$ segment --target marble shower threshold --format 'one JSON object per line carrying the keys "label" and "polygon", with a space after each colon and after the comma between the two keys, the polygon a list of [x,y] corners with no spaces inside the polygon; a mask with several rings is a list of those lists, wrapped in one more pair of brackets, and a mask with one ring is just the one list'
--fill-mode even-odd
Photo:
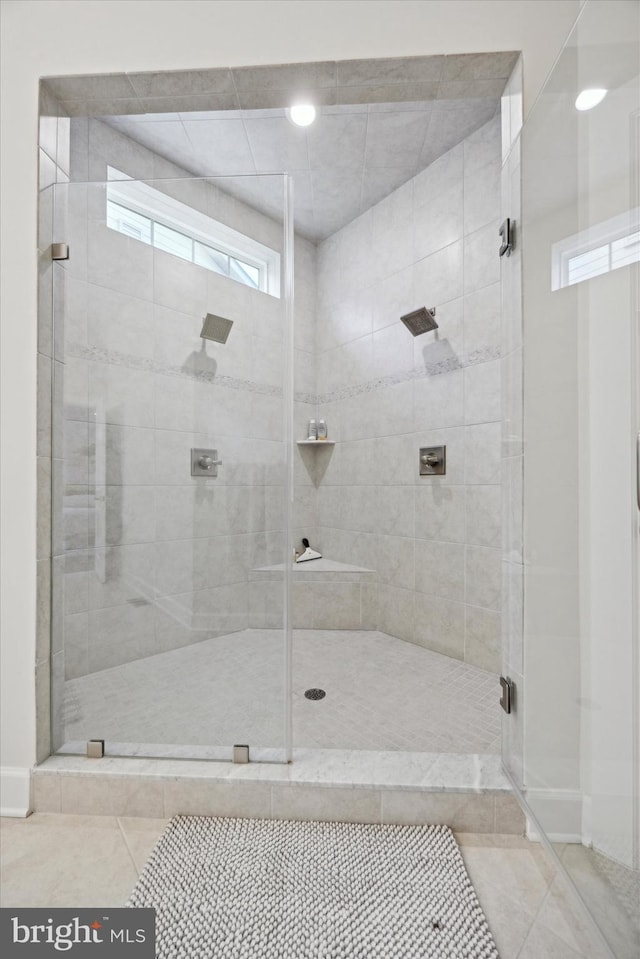
{"label": "marble shower threshold", "polygon": [[78,756],[52,756],[32,771],[32,807],[35,812],[86,815],[169,817],[177,814],[406,824],[441,823],[462,831],[524,835],[525,818],[495,755],[357,751],[334,749],[297,749],[290,764],[254,763],[239,766],[232,763],[108,757],[96,760]]}

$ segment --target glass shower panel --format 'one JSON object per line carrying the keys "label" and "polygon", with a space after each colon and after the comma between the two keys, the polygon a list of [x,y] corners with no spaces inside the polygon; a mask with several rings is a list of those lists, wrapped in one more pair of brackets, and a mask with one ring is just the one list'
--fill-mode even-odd
{"label": "glass shower panel", "polygon": [[[136,181],[121,177],[107,182],[62,184],[55,187],[55,239],[69,244],[69,259],[55,263],[55,380],[54,591],[61,599],[54,627],[53,734],[55,751],[85,753],[87,740],[104,740],[106,754],[231,759],[234,744],[248,745],[251,759],[286,761],[289,756],[287,579],[291,397],[289,219],[285,176],[266,176]],[[255,571],[271,568],[267,584]]]}
{"label": "glass shower panel", "polygon": [[[524,705],[524,792],[541,830],[552,843],[616,957],[630,959],[640,954],[640,907],[638,562],[639,516],[637,493],[636,435],[640,425],[638,402],[638,325],[640,68],[640,8],[637,3],[587,1],[563,52],[522,130],[524,339],[524,676],[517,693]],[[596,88],[607,92],[588,112],[576,109],[578,93]]]}

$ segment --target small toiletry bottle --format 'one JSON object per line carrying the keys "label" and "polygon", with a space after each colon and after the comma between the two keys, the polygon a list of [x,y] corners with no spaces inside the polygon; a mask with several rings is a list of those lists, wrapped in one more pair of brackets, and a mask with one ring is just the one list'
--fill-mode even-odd
{"label": "small toiletry bottle", "polygon": [[316,419],[310,419],[309,423],[308,434],[308,440],[318,440],[318,432],[316,423]]}
{"label": "small toiletry bottle", "polygon": [[318,423],[317,432],[317,437],[318,441],[327,439],[327,425],[325,420],[321,419]]}

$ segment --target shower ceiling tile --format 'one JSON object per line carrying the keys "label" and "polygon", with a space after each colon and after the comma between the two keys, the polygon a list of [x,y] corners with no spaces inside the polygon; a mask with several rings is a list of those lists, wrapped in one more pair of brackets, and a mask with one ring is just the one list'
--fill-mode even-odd
{"label": "shower ceiling tile", "polygon": [[438,56],[427,57],[411,57],[365,60],[341,61],[337,63],[337,86],[379,85],[385,83],[406,83],[410,81],[431,81],[440,79],[446,57]]}
{"label": "shower ceiling tile", "polygon": [[220,188],[231,195],[277,220],[281,220],[283,212],[283,181],[281,176],[267,176],[253,178],[245,177],[234,177],[219,183]]}
{"label": "shower ceiling tile", "polygon": [[367,210],[379,202],[412,177],[416,169],[412,167],[391,167],[389,168],[365,169],[363,173],[361,204],[362,211]]}
{"label": "shower ceiling tile", "polygon": [[431,108],[431,102],[419,101],[414,101],[383,103],[372,103],[366,104],[354,105],[350,108],[354,110],[362,109],[371,114],[392,112],[390,113],[419,112],[425,111]]}
{"label": "shower ceiling tile", "polygon": [[[271,108],[282,109],[290,105],[292,98],[292,88],[264,89],[260,88],[253,90],[238,90],[238,99],[241,108],[250,110],[257,109],[267,109]],[[311,102],[317,106],[330,105],[336,105],[336,87],[318,87],[304,86],[295,88],[295,98],[301,102]]]}
{"label": "shower ceiling tile", "polygon": [[185,96],[193,94],[218,93],[228,93],[234,91],[233,78],[230,69],[209,69],[201,70],[138,73],[127,74],[127,78],[133,87],[137,96],[142,97],[162,97]]}
{"label": "shower ceiling tile", "polygon": [[440,82],[438,97],[445,100],[452,99],[494,97],[500,97],[504,88],[504,80],[499,78],[494,79],[476,80],[457,80]]}
{"label": "shower ceiling tile", "polygon": [[322,116],[308,129],[307,136],[309,148],[309,166],[311,170],[319,170],[330,171],[356,168],[361,170],[364,163],[365,145],[367,134],[367,117],[361,114],[349,114],[345,115]]}
{"label": "shower ceiling tile", "polygon": [[46,83],[51,92],[61,101],[72,100],[111,99],[133,98],[138,94],[125,74],[103,74],[95,76],[53,77],[46,78]]}
{"label": "shower ceiling tile", "polygon": [[[222,108],[218,110],[198,110],[179,112],[178,116],[181,121],[191,120],[196,121],[204,120],[209,121],[213,121],[223,119],[244,119],[245,113],[239,109],[235,110]],[[258,117],[265,114],[272,115],[284,115],[284,111],[279,112],[275,110],[266,111],[260,110],[251,111],[251,117]],[[149,116],[141,119],[146,119],[153,120],[153,116]],[[172,115],[173,119],[177,119],[175,113]]]}
{"label": "shower ceiling tile", "polygon": [[348,223],[361,212],[360,198],[361,188],[361,174],[359,170],[340,170],[336,171],[324,169],[311,171],[311,180],[316,218],[316,222],[336,222],[336,218],[341,216],[341,209],[344,215],[342,225]]}
{"label": "shower ceiling tile", "polygon": [[[125,119],[129,122],[176,122],[183,117],[171,111],[166,113],[154,112],[139,114],[135,114],[125,118],[118,117],[114,117],[109,120],[109,124],[117,127],[118,122]],[[189,119],[193,118],[193,114],[188,114]],[[229,112],[226,116],[230,116]]]}
{"label": "shower ceiling tile", "polygon": [[144,111],[150,113],[167,111],[180,112],[217,110],[218,111],[227,110],[231,111],[239,107],[239,100],[234,91],[222,93],[192,94],[178,97],[148,97],[138,99]]}
{"label": "shower ceiling tile", "polygon": [[437,98],[439,87],[439,81],[428,81],[424,82],[394,83],[373,84],[358,86],[337,86],[337,102],[350,104],[367,103],[388,103],[410,101],[430,101]]}
{"label": "shower ceiling tile", "polygon": [[[216,109],[212,99],[233,97],[227,93],[155,99],[150,109],[162,108],[161,114],[128,115],[152,103],[148,100],[67,101],[72,111],[109,114],[117,104],[119,115],[104,120],[130,138],[198,177],[266,172],[292,172],[295,185],[295,220],[297,232],[315,242],[324,240],[390,194],[494,116],[499,107],[499,97],[478,96],[478,83],[473,83],[474,95],[463,99],[433,100],[439,81],[409,82],[403,80],[374,87],[356,83],[343,89],[350,100],[363,100],[361,104],[321,106],[327,99],[334,103],[337,91],[329,85],[312,88],[319,115],[311,128],[297,129],[288,122],[282,108],[289,100],[286,87],[268,87],[260,92],[266,107],[252,110]],[[279,219],[282,213],[282,181],[255,180],[239,176],[225,185],[225,190],[269,216]],[[242,82],[254,82],[267,68],[248,68]],[[183,113],[167,113],[170,103],[183,102]],[[255,107],[254,90],[240,92]],[[388,61],[386,68],[393,77],[398,61]],[[355,68],[348,76],[355,82],[364,75]],[[331,71],[317,74],[328,84]],[[371,103],[379,95],[387,102]],[[283,71],[294,71],[295,64]]]}
{"label": "shower ceiling tile", "polygon": [[261,118],[246,118],[244,123],[256,170],[264,172],[273,172],[309,170],[309,162],[306,131],[302,128],[296,127],[285,118],[272,116]]}
{"label": "shower ceiling tile", "polygon": [[335,86],[336,80],[336,63],[332,61],[319,62],[286,64],[275,66],[260,66],[233,68],[232,72],[235,88],[239,91],[254,90],[279,90],[295,88],[318,88]]}
{"label": "shower ceiling tile", "polygon": [[367,126],[365,164],[368,169],[397,167],[417,170],[420,157],[431,115],[430,104],[425,111],[411,113],[381,113],[369,115]]}
{"label": "shower ceiling tile", "polygon": [[185,121],[183,125],[197,157],[201,172],[207,175],[226,174],[238,174],[255,172],[255,166],[243,122],[239,120],[228,120],[224,119],[212,124],[200,121]]}
{"label": "shower ceiling tile", "polygon": [[68,116],[73,117],[89,117],[98,116],[108,118],[115,116],[145,113],[145,109],[140,100],[133,97],[125,99],[88,99],[62,100],[61,105]]}
{"label": "shower ceiling tile", "polygon": [[441,81],[462,79],[509,78],[519,53],[507,52],[471,54],[454,55],[446,57],[441,77]]}
{"label": "shower ceiling tile", "polygon": [[[159,120],[151,125],[145,132],[145,146],[162,156],[164,146],[169,139],[172,144],[172,150],[177,152],[183,160],[187,157],[193,158],[194,153],[192,144],[181,122],[172,120]],[[140,122],[140,120],[116,117],[110,124],[126,135],[135,138],[135,132],[134,125]]]}
{"label": "shower ceiling tile", "polygon": [[473,100],[461,100],[439,101],[434,104],[427,136],[420,159],[420,169],[424,168],[487,122],[495,115],[499,101],[495,98],[481,98]]}

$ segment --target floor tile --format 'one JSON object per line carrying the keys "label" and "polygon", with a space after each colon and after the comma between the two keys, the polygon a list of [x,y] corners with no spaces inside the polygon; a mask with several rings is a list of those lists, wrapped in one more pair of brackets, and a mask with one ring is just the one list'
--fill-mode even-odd
{"label": "floor tile", "polygon": [[147,819],[135,817],[120,817],[118,822],[128,849],[137,871],[141,872],[152,851],[170,820],[166,819]]}
{"label": "floor tile", "polygon": [[0,833],[2,840],[2,906],[38,906],[111,907],[124,905],[138,874],[116,819],[108,816],[91,817],[35,814],[24,820],[16,820],[6,829],[4,820]]}
{"label": "floor tile", "polygon": [[[55,814],[35,814],[25,820],[7,819],[0,820],[0,842],[2,849],[2,906],[116,906],[125,904],[140,871],[167,824],[167,819]],[[469,874],[497,944],[501,959],[603,959],[584,927],[584,919],[554,879],[554,871],[540,847],[514,835],[460,833],[455,834]]]}
{"label": "floor tile", "polygon": [[[496,675],[374,630],[294,630],[292,715],[295,747],[498,754],[500,723]],[[80,744],[96,736],[135,750],[139,743],[172,749],[171,743],[196,748],[224,746],[243,741],[259,747],[283,748],[284,721],[283,639],[280,631],[250,629],[227,635],[70,680],[65,683],[66,742]],[[303,695],[311,687],[325,689],[325,698],[314,702]],[[452,701],[450,693],[452,686],[463,693]]]}

